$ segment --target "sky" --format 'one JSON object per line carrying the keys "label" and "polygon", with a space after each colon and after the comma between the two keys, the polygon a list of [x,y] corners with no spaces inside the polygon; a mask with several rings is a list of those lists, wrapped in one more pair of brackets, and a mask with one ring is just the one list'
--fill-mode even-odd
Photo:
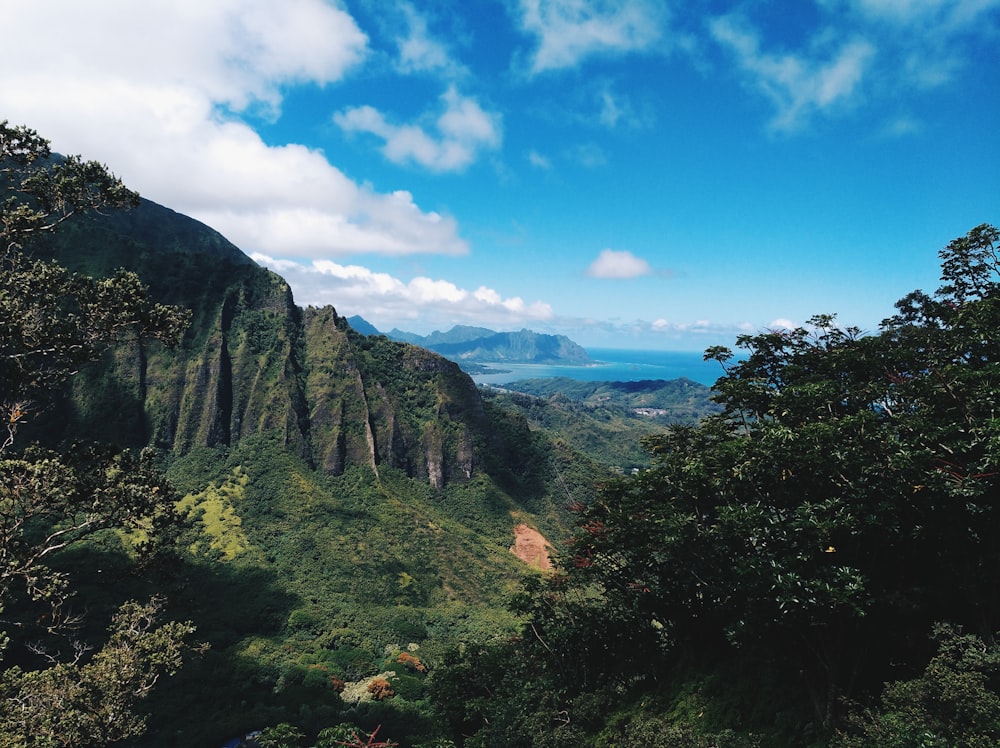
{"label": "sky", "polygon": [[838,322],[874,332],[902,295],[938,287],[938,250],[978,224],[1000,221],[1000,0],[745,0],[150,0],[0,0],[5,31],[0,51],[0,119],[34,128],[59,152],[101,161],[143,196],[205,222],[289,282],[299,305],[333,305],[343,316],[360,315],[384,332],[394,328],[423,334],[460,324],[564,334],[586,346],[691,351],[732,343],[739,334],[804,324],[814,314],[836,313]]}

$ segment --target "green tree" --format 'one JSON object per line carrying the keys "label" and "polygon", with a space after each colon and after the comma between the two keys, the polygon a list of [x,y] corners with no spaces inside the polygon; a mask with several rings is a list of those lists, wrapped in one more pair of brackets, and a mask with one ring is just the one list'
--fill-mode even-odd
{"label": "green tree", "polygon": [[649,442],[658,460],[655,468],[633,481],[619,484],[582,512],[575,548],[575,574],[597,584],[637,621],[662,624],[673,645],[717,637],[800,671],[819,722],[829,729],[836,722],[838,701],[860,680],[878,678],[886,655],[900,654],[938,618],[962,621],[987,636],[997,627],[997,580],[1000,516],[995,500],[1000,452],[997,377],[1000,373],[1000,305],[995,228],[982,225],[941,251],[944,284],[933,297],[916,293],[904,299],[876,336],[837,326],[832,315],[816,316],[807,327],[740,337],[745,356],[734,364],[728,349],[711,349],[707,355],[728,367],[716,387],[724,412],[693,428],[676,428]]}
{"label": "green tree", "polygon": [[[0,121],[0,430],[0,601],[18,620],[19,665],[2,662],[3,701],[0,705],[0,732],[9,745],[101,745],[140,733],[144,722],[131,707],[147,694],[160,676],[175,671],[183,641],[191,631],[189,624],[157,624],[160,602],[126,603],[114,618],[107,641],[97,650],[75,637],[82,618],[72,609],[73,581],[50,564],[62,552],[109,528],[142,530],[141,555],[153,553],[163,530],[175,524],[174,496],[155,466],[151,452],[136,456],[111,449],[76,445],[65,453],[17,445],[19,427],[46,408],[67,381],[85,364],[95,360],[108,345],[132,335],[177,345],[189,317],[185,311],[152,303],[136,275],[122,271],[104,280],[71,273],[44,257],[44,238],[71,217],[81,212],[134,206],[139,199],[101,164],[51,154],[48,143],[29,128],[11,126]],[[22,668],[31,652],[37,665]]]}
{"label": "green tree", "polygon": [[978,636],[962,633],[950,625],[935,626],[934,637],[939,642],[938,649],[921,675],[913,680],[890,683],[884,689],[879,706],[852,715],[848,730],[840,733],[833,743],[838,748],[909,748],[914,745],[929,748],[960,746],[972,748],[986,748],[1000,744],[1000,648],[996,643],[988,644]]}
{"label": "green tree", "polygon": [[256,742],[263,748],[293,748],[300,745],[302,740],[305,736],[299,729],[288,723],[280,723],[274,726],[263,729],[256,737]]}
{"label": "green tree", "polygon": [[[904,298],[875,335],[839,325],[831,314],[814,317],[805,327],[740,336],[741,357],[722,347],[705,352],[724,366],[715,398],[723,410],[694,426],[677,426],[648,441],[655,465],[634,478],[609,483],[595,502],[577,505],[577,529],[560,572],[520,602],[529,622],[516,649],[544,666],[543,683],[562,692],[548,718],[608,684],[620,694],[657,688],[686,661],[760,675],[781,683],[784,708],[799,711],[799,727],[811,721],[827,736],[841,720],[843,699],[875,690],[900,663],[916,671],[926,659],[926,632],[939,620],[952,621],[989,640],[1000,625],[1000,501],[1000,387],[1000,267],[997,228],[983,224],[941,250],[942,286],[932,295],[917,292]],[[751,721],[765,684],[734,678],[723,687],[738,693],[731,721]]]}
{"label": "green tree", "polygon": [[155,599],[143,605],[128,602],[113,618],[108,641],[92,658],[86,660],[79,649],[73,661],[56,663],[40,670],[24,671],[17,667],[6,669],[0,678],[0,695],[5,701],[0,712],[0,744],[38,746],[104,746],[144,732],[144,718],[134,709],[136,702],[146,697],[163,674],[174,674],[181,665],[184,639],[193,632],[193,627],[185,623],[172,622],[158,624],[160,601]]}

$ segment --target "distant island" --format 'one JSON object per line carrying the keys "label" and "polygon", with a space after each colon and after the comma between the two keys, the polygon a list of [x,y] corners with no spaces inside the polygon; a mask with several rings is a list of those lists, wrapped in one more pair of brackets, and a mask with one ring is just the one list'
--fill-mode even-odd
{"label": "distant island", "polygon": [[[353,316],[346,319],[352,328],[365,335],[384,335],[390,339],[414,344],[433,351],[460,364],[467,371],[474,367],[477,373],[483,373],[485,368],[476,365],[496,363],[521,364],[525,363],[549,365],[591,365],[595,363],[584,348],[565,336],[540,333],[525,329],[514,332],[499,332],[487,328],[458,325],[445,332],[435,331],[426,336],[394,329],[386,333],[381,332],[361,316]],[[495,368],[489,367],[485,371],[496,372]]]}

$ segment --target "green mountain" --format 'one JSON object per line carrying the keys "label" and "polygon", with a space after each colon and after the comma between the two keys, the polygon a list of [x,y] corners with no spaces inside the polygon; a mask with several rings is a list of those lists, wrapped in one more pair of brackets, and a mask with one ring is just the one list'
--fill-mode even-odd
{"label": "green mountain", "polygon": [[[150,706],[150,745],[214,745],[248,730],[288,720],[311,731],[347,720],[371,730],[382,723],[390,736],[434,735],[421,672],[399,666],[398,655],[413,650],[425,669],[443,662],[449,646],[510,635],[516,620],[502,603],[534,569],[511,553],[519,525],[539,531],[557,547],[570,526],[566,506],[592,498],[596,485],[611,474],[611,466],[536,428],[515,407],[485,398],[458,365],[423,347],[357,333],[332,307],[299,309],[285,280],[253,263],[216,231],[146,200],[135,211],[73,219],[53,236],[51,250],[70,269],[103,276],[122,266],[140,274],[155,300],[192,309],[192,321],[181,346],[172,351],[150,342],[124,342],[74,378],[64,397],[31,427],[30,438],[69,445],[79,439],[160,449],[169,477],[182,496],[178,508],[189,524],[181,531],[181,564],[152,587],[168,595],[173,617],[193,620],[210,650],[158,689]],[[153,582],[131,579],[127,538],[113,535],[60,561],[80,582],[82,601],[97,611]],[[364,684],[383,672],[397,695],[392,701],[371,702]],[[336,695],[339,688],[362,690],[358,705]]]}
{"label": "green mountain", "polygon": [[566,336],[544,334],[525,329],[515,332],[499,332],[485,328],[458,325],[445,332],[435,331],[426,337],[394,329],[386,334],[389,338],[419,345],[460,363],[520,363],[585,365],[593,362],[586,350]]}
{"label": "green mountain", "polygon": [[504,389],[535,396],[551,401],[567,400],[577,402],[591,409],[615,410],[663,425],[674,424],[695,424],[705,416],[719,411],[719,407],[711,401],[712,389],[684,377],[672,380],[608,381],[579,381],[564,377],[520,380],[504,385]]}
{"label": "green mountain", "polygon": [[119,376],[108,378],[102,368],[78,379],[76,396],[59,419],[68,436],[87,433],[134,446],[152,444],[180,457],[195,448],[232,446],[251,434],[277,431],[294,454],[328,474],[339,475],[351,464],[397,469],[440,488],[449,480],[469,480],[490,455],[502,454],[473,383],[452,363],[421,348],[357,335],[332,307],[298,309],[284,280],[256,265],[216,232],[147,201],[137,210],[126,215],[99,216],[75,223],[58,237],[57,256],[67,266],[101,276],[120,266],[138,272],[158,299],[193,309],[194,319],[181,350],[175,353],[139,343],[117,349],[106,364]]}

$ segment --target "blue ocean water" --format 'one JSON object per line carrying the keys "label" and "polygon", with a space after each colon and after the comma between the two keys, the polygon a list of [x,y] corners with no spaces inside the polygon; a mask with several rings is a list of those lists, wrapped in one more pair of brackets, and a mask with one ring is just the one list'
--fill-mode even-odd
{"label": "blue ocean water", "polygon": [[710,386],[723,374],[720,364],[715,361],[703,362],[701,352],[658,351],[593,348],[587,350],[595,364],[584,366],[524,364],[485,364],[498,373],[475,374],[471,375],[475,383],[498,385],[529,378],[566,377],[582,381],[631,381],[660,379],[669,380],[683,377]]}

